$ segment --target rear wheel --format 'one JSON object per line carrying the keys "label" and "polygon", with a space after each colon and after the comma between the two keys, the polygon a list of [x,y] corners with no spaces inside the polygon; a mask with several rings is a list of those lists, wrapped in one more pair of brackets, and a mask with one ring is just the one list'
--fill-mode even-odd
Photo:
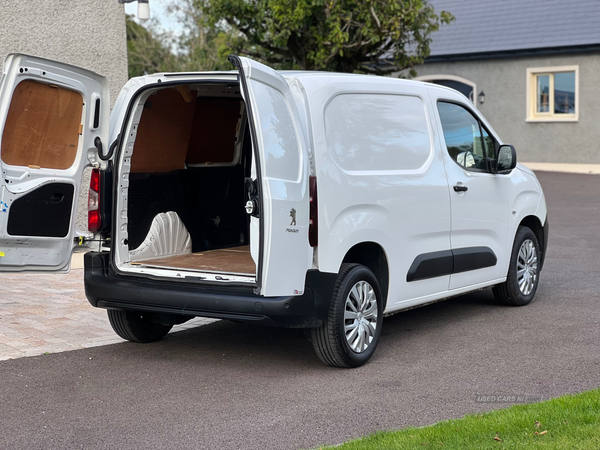
{"label": "rear wheel", "polygon": [[539,280],[539,269],[540,253],[537,238],[531,229],[527,227],[519,227],[516,234],[511,256],[510,264],[506,282],[493,287],[493,293],[495,297],[500,303],[513,306],[523,306],[529,304],[535,295]]}
{"label": "rear wheel", "polygon": [[336,281],[327,319],[321,327],[310,329],[310,340],[317,354],[322,361],[330,366],[347,368],[360,366],[366,363],[373,354],[377,346],[381,332],[383,313],[382,297],[379,285],[374,275],[367,267],[356,264],[344,264]]}
{"label": "rear wheel", "polygon": [[130,311],[114,310],[107,310],[109,321],[115,333],[124,339],[132,342],[143,343],[155,342],[163,338],[171,329],[173,325],[162,325],[157,321],[155,316],[151,313]]}

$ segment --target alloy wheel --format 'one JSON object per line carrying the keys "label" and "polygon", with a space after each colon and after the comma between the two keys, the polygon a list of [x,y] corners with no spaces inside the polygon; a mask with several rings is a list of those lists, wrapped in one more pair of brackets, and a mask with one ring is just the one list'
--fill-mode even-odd
{"label": "alloy wheel", "polygon": [[362,353],[369,347],[376,333],[378,312],[377,297],[374,289],[367,281],[358,281],[352,288],[346,298],[344,316],[344,329],[347,342],[350,348],[357,353]]}
{"label": "alloy wheel", "polygon": [[532,292],[537,282],[538,272],[538,261],[536,248],[532,240],[526,239],[522,244],[519,250],[517,258],[517,280],[520,292],[526,296]]}

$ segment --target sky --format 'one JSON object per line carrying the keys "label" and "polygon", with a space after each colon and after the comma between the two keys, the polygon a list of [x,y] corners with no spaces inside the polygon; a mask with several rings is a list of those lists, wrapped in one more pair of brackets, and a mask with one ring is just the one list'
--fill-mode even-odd
{"label": "sky", "polygon": [[[161,27],[166,31],[173,31],[176,35],[180,33],[182,28],[172,15],[169,14],[166,10],[169,5],[176,4],[178,0],[149,0],[150,16],[151,20],[156,19]],[[125,3],[125,12],[137,18],[137,9],[138,5],[137,2]],[[143,25],[144,22],[137,21]]]}

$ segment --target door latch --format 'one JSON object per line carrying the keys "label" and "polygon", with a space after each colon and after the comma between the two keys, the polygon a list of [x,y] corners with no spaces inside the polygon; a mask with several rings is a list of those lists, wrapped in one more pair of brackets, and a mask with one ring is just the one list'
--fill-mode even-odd
{"label": "door latch", "polygon": [[245,184],[248,195],[248,199],[245,205],[246,212],[253,217],[259,217],[259,211],[258,190],[257,181],[249,177],[245,177]]}

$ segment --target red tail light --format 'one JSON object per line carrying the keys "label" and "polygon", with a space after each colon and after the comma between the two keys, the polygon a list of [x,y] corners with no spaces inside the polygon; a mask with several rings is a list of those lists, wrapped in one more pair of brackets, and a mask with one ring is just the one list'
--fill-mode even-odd
{"label": "red tail light", "polygon": [[96,232],[100,230],[101,224],[101,219],[99,207],[100,199],[100,174],[98,169],[93,169],[91,174],[88,201],[88,230],[91,232]]}
{"label": "red tail light", "polygon": [[309,176],[309,193],[310,197],[309,220],[309,243],[312,248],[318,246],[318,214],[317,191],[317,181],[316,176]]}

